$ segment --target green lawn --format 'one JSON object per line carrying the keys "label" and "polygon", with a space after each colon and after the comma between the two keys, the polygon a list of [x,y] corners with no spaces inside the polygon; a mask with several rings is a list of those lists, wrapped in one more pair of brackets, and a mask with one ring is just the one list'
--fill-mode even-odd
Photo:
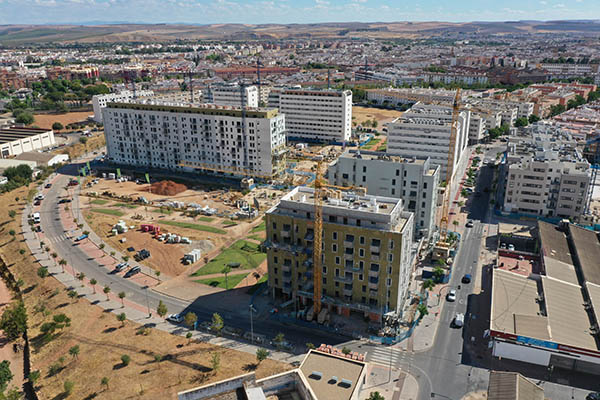
{"label": "green lawn", "polygon": [[152,212],[156,213],[165,214],[163,215],[168,215],[172,214],[172,210],[164,208],[162,209],[158,208],[154,208],[152,211]]}
{"label": "green lawn", "polygon": [[255,234],[256,235],[251,235],[247,237],[250,239],[252,239],[257,241],[262,242],[265,240],[261,235]]}
{"label": "green lawn", "polygon": [[236,222],[229,220],[225,220],[221,223],[226,227],[235,226],[238,224]]}
{"label": "green lawn", "polygon": [[211,222],[215,219],[212,217],[205,216],[201,216],[197,218],[199,221],[206,222]]}
{"label": "green lawn", "polygon": [[261,232],[266,230],[266,222],[263,220],[262,222],[251,230],[251,233]]}
{"label": "green lawn", "polygon": [[111,209],[93,208],[90,210],[93,212],[110,215],[120,217],[124,215],[124,213],[118,210]]}
{"label": "green lawn", "polygon": [[247,292],[249,294],[254,294],[259,288],[263,283],[268,281],[268,274],[266,274],[260,278],[258,282],[251,287],[249,289]]}
{"label": "green lawn", "polygon": [[138,205],[125,203],[119,203],[112,205],[115,207],[122,207],[132,209],[134,209],[138,207]]}
{"label": "green lawn", "polygon": [[368,143],[361,147],[362,148],[366,150],[368,150],[377,145],[381,140],[382,139],[373,139],[368,142]]}
{"label": "green lawn", "polygon": [[[214,278],[211,279],[197,280],[195,282],[207,285],[214,287],[217,287],[225,289],[226,287],[226,283],[225,276]],[[227,284],[229,289],[233,288],[243,280],[248,274],[238,274],[234,275],[229,275],[227,279]]]}
{"label": "green lawn", "polygon": [[185,222],[173,221],[163,221],[165,220],[159,222],[162,224],[184,228],[192,229],[200,231],[210,232],[220,234],[226,234],[227,232],[221,229],[210,226],[204,225]]}
{"label": "green lawn", "polygon": [[260,252],[258,244],[253,243],[243,240],[239,240],[223,251],[216,257],[207,264],[196,271],[193,275],[198,276],[221,273],[221,272],[225,266],[231,263],[239,263],[240,267],[234,269],[254,269],[264,261],[266,257],[265,253]]}
{"label": "green lawn", "polygon": [[104,205],[109,202],[109,200],[99,199],[94,199],[90,201],[91,204],[98,205]]}

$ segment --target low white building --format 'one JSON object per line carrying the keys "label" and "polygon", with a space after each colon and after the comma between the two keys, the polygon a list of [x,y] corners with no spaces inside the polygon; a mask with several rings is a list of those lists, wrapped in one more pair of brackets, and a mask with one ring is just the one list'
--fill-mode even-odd
{"label": "low white building", "polygon": [[51,130],[36,128],[18,127],[0,128],[0,158],[5,158],[18,155],[24,152],[28,152],[50,147],[55,145],[54,132]]}

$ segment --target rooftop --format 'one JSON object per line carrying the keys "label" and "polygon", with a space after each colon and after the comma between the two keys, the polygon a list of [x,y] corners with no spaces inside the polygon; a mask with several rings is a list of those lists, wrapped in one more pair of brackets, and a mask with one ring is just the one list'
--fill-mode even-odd
{"label": "rooftop", "polygon": [[[241,107],[227,106],[222,106],[211,104],[200,104],[163,102],[155,100],[141,100],[140,99],[130,102],[113,102],[107,103],[107,109],[127,109],[143,111],[172,112],[178,113],[199,114],[238,117],[242,117],[242,111]],[[260,108],[246,107],[244,111],[247,118],[272,118],[278,116],[278,110],[274,108]]]}
{"label": "rooftop", "polygon": [[20,127],[10,127],[6,128],[0,128],[0,144],[11,142],[15,140],[22,139],[32,136],[42,134],[51,131],[47,129],[34,128]]}
{"label": "rooftop", "polygon": [[569,224],[569,230],[574,244],[577,257],[581,266],[581,270],[584,281],[598,285],[600,285],[600,243],[597,235],[595,232]]}
{"label": "rooftop", "polygon": [[514,372],[495,371],[491,371],[489,380],[488,391],[488,400],[544,400],[544,390],[529,380],[518,373]]}
{"label": "rooftop", "polygon": [[551,258],[568,264],[573,265],[572,257],[569,248],[566,235],[557,229],[556,226],[545,222],[539,221],[538,223],[541,246],[541,256]]}
{"label": "rooftop", "polygon": [[365,363],[315,351],[311,351],[304,360],[300,368],[301,372],[306,378],[308,383],[318,399],[330,399],[343,400],[351,398],[356,387],[360,385],[361,376],[366,365]]}

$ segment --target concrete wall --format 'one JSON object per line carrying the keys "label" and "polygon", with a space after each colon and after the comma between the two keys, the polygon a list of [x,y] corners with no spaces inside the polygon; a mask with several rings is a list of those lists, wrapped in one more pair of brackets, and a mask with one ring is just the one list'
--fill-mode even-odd
{"label": "concrete wall", "polygon": [[513,344],[499,341],[494,341],[493,356],[507,358],[544,366],[548,366],[552,352],[549,351],[522,345]]}
{"label": "concrete wall", "polygon": [[209,385],[184,391],[178,393],[178,400],[199,400],[209,398],[217,395],[231,392],[243,387],[243,384],[247,382],[254,382],[256,374],[252,373],[247,374],[236,377]]}

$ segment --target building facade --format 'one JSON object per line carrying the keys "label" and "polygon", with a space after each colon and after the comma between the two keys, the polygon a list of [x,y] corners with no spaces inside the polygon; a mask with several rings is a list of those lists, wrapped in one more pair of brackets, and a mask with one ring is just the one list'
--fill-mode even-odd
{"label": "building facade", "polygon": [[55,146],[55,141],[53,131],[45,129],[21,127],[10,127],[0,129],[0,158],[6,158],[19,155],[25,152],[37,151],[47,147]]}
{"label": "building facade", "polygon": [[[112,93],[101,95],[94,95],[92,98],[92,103],[94,114],[94,120],[97,122],[102,123],[102,110],[108,103],[115,102],[128,102],[134,99],[133,91],[128,90],[124,90],[118,93]],[[141,90],[136,92],[136,97],[145,97],[154,95],[153,91],[149,90]]]}
{"label": "building facade", "polygon": [[196,169],[209,168],[231,170],[240,170],[260,176],[271,176],[280,172],[280,156],[285,147],[285,118],[276,110],[257,109],[246,110],[244,119],[240,108],[209,105],[189,107],[167,104],[119,103],[109,103],[103,111],[107,144],[107,157],[113,162],[126,165],[192,172]]}
{"label": "building facade", "polygon": [[[401,310],[407,295],[411,271],[411,250],[414,214],[404,211],[401,199],[345,193],[337,198],[326,198],[323,207],[323,258],[322,273],[323,303],[332,312],[348,315],[352,312],[358,312],[373,320],[379,320],[384,312]],[[306,307],[313,297],[313,257],[312,253],[314,236],[314,188],[297,187],[281,199],[279,203],[266,213],[267,238],[266,242],[269,276],[269,286],[273,295],[289,299],[295,298]]]}
{"label": "building facade", "polygon": [[358,186],[367,188],[367,193],[371,195],[398,198],[402,199],[406,211],[414,213],[414,238],[418,239],[423,238],[430,239],[437,225],[435,220],[440,176],[440,167],[434,164],[428,159],[407,159],[388,155],[382,152],[371,152],[348,150],[328,166],[328,183],[338,186]]}
{"label": "building facade", "polygon": [[[452,120],[452,109],[447,107],[428,105],[418,103],[395,121],[387,125],[388,129],[388,140],[387,153],[405,158],[425,159],[429,157],[432,163],[441,167],[441,179],[445,180],[448,164],[448,157]],[[459,168],[464,162],[468,140],[468,128],[470,121],[470,111],[460,111],[457,124],[456,144],[454,150],[453,165],[450,166],[450,173],[454,176]]]}
{"label": "building facade", "polygon": [[[288,139],[303,141],[330,143],[341,143],[349,140],[351,135],[352,109],[352,91],[293,89],[286,89],[279,93],[278,108],[286,117],[286,132]],[[272,91],[273,95],[269,97],[269,106],[276,106],[276,93]]]}
{"label": "building facade", "polygon": [[259,94],[257,86],[246,86],[242,89],[239,84],[220,84],[218,85],[212,85],[210,88],[212,98],[212,102],[217,105],[228,106],[241,107],[242,103],[242,94],[243,96],[243,102],[245,107],[250,107],[257,108],[259,105]]}

